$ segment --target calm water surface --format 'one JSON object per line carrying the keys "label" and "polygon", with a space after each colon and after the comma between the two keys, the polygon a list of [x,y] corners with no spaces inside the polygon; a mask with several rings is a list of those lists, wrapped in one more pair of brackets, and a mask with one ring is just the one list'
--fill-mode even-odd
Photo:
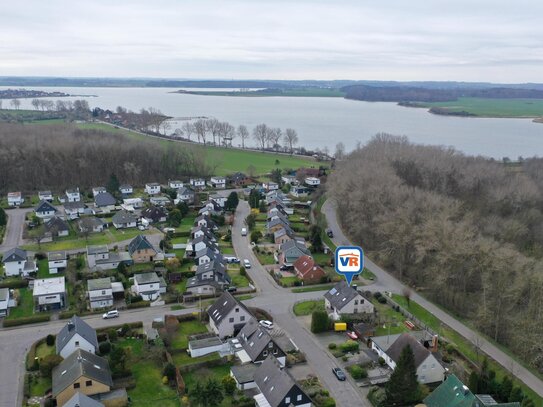
{"label": "calm water surface", "polygon": [[[152,106],[173,117],[184,117],[207,116],[227,121],[234,125],[244,124],[251,128],[260,123],[275,127],[296,129],[299,136],[299,145],[309,148],[322,148],[326,146],[333,152],[335,144],[341,141],[351,150],[359,140],[362,144],[379,132],[408,136],[410,140],[419,143],[452,146],[466,153],[501,158],[505,156],[512,158],[543,155],[543,124],[534,123],[529,119],[502,119],[449,117],[430,114],[424,109],[405,108],[392,103],[381,103],[354,101],[336,98],[270,97],[237,97],[203,96],[169,93],[179,88],[86,88],[39,87],[33,88],[48,91],[59,91],[76,95],[96,95],[96,97],[86,97],[91,107],[115,109],[119,105],[135,111]],[[21,108],[32,108],[29,99],[22,99]],[[9,107],[9,100],[3,100],[4,107]],[[172,131],[180,124],[172,125]]]}

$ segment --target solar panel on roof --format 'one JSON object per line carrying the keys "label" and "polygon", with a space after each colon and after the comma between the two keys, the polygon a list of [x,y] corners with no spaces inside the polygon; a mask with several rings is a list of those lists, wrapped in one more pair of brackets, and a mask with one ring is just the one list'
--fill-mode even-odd
{"label": "solar panel on roof", "polygon": [[330,294],[333,295],[337,292],[336,288],[335,287],[330,290]]}

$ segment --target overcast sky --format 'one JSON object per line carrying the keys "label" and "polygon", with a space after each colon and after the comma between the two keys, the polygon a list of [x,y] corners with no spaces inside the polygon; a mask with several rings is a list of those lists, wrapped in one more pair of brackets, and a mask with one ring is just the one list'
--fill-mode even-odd
{"label": "overcast sky", "polygon": [[508,82],[543,82],[543,1],[539,0],[467,0],[307,1],[303,0],[275,1],[254,0],[242,1],[168,0],[124,1],[24,0],[0,2],[0,75],[196,78],[246,79],[369,79],[392,80],[454,80]]}

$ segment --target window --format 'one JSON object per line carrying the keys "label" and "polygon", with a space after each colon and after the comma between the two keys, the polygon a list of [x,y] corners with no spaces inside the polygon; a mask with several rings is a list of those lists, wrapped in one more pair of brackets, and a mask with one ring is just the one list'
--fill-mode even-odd
{"label": "window", "polygon": [[431,366],[432,370],[433,369],[435,368],[435,364],[434,362]]}
{"label": "window", "polygon": [[234,322],[234,318],[229,318],[229,322],[232,323]]}
{"label": "window", "polygon": [[240,319],[240,321],[245,321],[245,316],[241,316]]}
{"label": "window", "polygon": [[268,355],[268,351],[266,350],[264,351],[263,352],[263,357],[267,357]]}
{"label": "window", "polygon": [[287,404],[287,406],[290,402],[290,397],[286,397],[285,400],[285,404]]}
{"label": "window", "polygon": [[423,364],[422,367],[423,370],[427,369],[426,368],[426,364]]}
{"label": "window", "polygon": [[104,290],[102,290],[102,295],[105,295],[106,293],[106,291]]}
{"label": "window", "polygon": [[235,309],[236,314],[238,311],[239,313],[239,307],[238,307],[236,308]]}
{"label": "window", "polygon": [[75,341],[75,346],[79,346],[79,341]]}
{"label": "window", "polygon": [[74,383],[73,386],[74,389],[80,388],[80,383]]}
{"label": "window", "polygon": [[297,396],[297,401],[301,401],[302,399],[302,395],[300,394],[298,395]]}
{"label": "window", "polygon": [[87,380],[85,384],[86,384],[86,387],[88,387],[92,386],[92,380]]}
{"label": "window", "polygon": [[353,312],[356,313],[358,312],[358,309],[356,308],[354,308]]}
{"label": "window", "polygon": [[274,349],[273,352],[274,355],[277,355],[278,354],[278,350],[276,349]]}
{"label": "window", "polygon": [[268,347],[269,348],[271,349],[273,346],[273,342],[269,342]]}
{"label": "window", "polygon": [[354,303],[354,305],[358,305],[358,300],[355,300]]}

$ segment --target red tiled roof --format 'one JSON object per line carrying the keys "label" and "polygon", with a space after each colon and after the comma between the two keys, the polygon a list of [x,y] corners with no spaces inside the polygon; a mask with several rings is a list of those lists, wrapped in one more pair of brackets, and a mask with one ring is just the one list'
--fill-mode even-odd
{"label": "red tiled roof", "polygon": [[315,271],[323,275],[325,274],[321,267],[317,265],[312,257],[307,255],[303,255],[296,260],[293,265],[296,272],[300,274],[304,278],[310,271]]}

